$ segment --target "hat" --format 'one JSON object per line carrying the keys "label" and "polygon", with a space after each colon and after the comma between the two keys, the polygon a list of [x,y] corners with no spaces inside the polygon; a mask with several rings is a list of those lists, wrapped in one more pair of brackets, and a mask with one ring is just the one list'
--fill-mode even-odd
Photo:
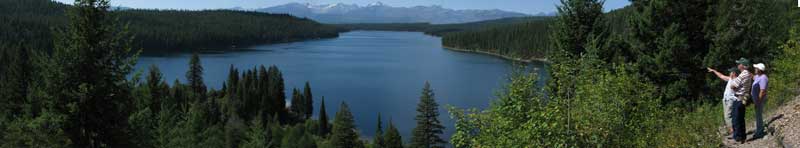
{"label": "hat", "polygon": [[759,63],[752,66],[759,70],[764,71],[766,67],[765,66],[763,63]]}
{"label": "hat", "polygon": [[732,67],[728,69],[727,68],[727,72],[730,72],[728,73],[733,72],[738,72],[738,68],[736,67]]}
{"label": "hat", "polygon": [[747,59],[743,57],[738,60],[736,60],[737,65],[738,64],[741,64],[746,66],[750,65],[750,60]]}

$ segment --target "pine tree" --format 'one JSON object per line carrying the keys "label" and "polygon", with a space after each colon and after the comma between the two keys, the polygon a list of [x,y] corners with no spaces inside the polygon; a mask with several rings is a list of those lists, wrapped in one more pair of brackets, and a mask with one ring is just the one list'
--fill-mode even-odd
{"label": "pine tree", "polygon": [[311,117],[313,114],[313,98],[310,85],[308,81],[306,81],[303,91],[303,95],[305,99],[304,104],[305,102],[305,117],[306,119],[311,118]]}
{"label": "pine tree", "polygon": [[418,115],[414,118],[417,122],[417,126],[414,128],[412,138],[412,147],[430,148],[435,147],[444,147],[445,141],[439,136],[443,133],[444,125],[443,127],[438,119],[439,114],[438,109],[438,104],[435,102],[433,90],[430,88],[430,84],[426,81],[423,89],[417,109]]}
{"label": "pine tree", "polygon": [[134,65],[138,53],[131,48],[131,35],[122,27],[114,23],[114,18],[108,13],[109,4],[108,0],[77,0],[68,12],[71,21],[67,30],[59,32],[55,44],[55,48],[50,57],[43,59],[49,62],[43,69],[46,76],[44,81],[48,82],[46,92],[53,102],[47,109],[61,114],[66,115],[64,132],[71,140],[74,147],[123,147],[131,145],[128,120],[132,107],[131,86],[126,78]]}
{"label": "pine tree", "polygon": [[389,124],[387,128],[387,130],[384,136],[383,136],[385,140],[385,148],[403,148],[403,142],[402,138],[399,133],[398,129],[395,127],[390,118]]}
{"label": "pine tree", "polygon": [[331,141],[334,147],[341,148],[350,148],[357,147],[360,143],[354,122],[354,118],[349,108],[346,103],[342,102],[340,106],[340,110],[336,114],[334,121],[333,127],[331,133]]}
{"label": "pine tree", "polygon": [[305,97],[301,95],[299,91],[297,88],[293,88],[291,102],[290,111],[296,116],[298,120],[303,121],[305,120],[305,108],[304,110],[305,104]]}
{"label": "pine tree", "polygon": [[377,123],[376,128],[377,126],[375,136],[373,140],[373,144],[375,148],[382,148],[386,147],[386,144],[383,137],[384,131],[383,133],[381,117],[380,113],[378,113]]}
{"label": "pine tree", "polygon": [[203,81],[203,68],[200,62],[199,55],[195,52],[192,56],[189,63],[190,68],[189,69],[186,74],[186,77],[192,90],[197,100],[193,100],[195,101],[199,101],[204,102],[205,100],[206,87]]}
{"label": "pine tree", "polygon": [[321,102],[319,114],[319,119],[318,119],[320,123],[319,122],[318,135],[322,137],[326,136],[329,132],[330,132],[329,127],[328,119],[325,107],[324,96],[323,96],[321,100]]}
{"label": "pine tree", "polygon": [[269,95],[264,95],[270,98],[263,101],[269,101],[262,104],[268,104],[272,107],[269,112],[268,111],[269,115],[277,115],[280,121],[285,123],[287,120],[287,112],[285,106],[286,105],[284,87],[284,81],[281,73],[277,66],[273,65],[269,67],[267,72],[269,76],[268,77],[269,81],[268,82],[268,91]]}
{"label": "pine tree", "polygon": [[253,120],[249,127],[249,129],[245,134],[245,138],[240,147],[245,148],[262,148],[271,147],[273,146],[270,128],[265,128],[259,116],[258,118]]}
{"label": "pine tree", "polygon": [[639,65],[638,70],[649,80],[655,83],[659,88],[660,93],[666,104],[672,101],[701,98],[701,94],[708,92],[705,81],[707,73],[699,69],[698,65],[703,65],[703,59],[708,52],[709,42],[706,37],[708,32],[707,20],[710,6],[718,1],[695,0],[687,1],[659,0],[640,0],[631,2],[635,12],[630,22],[632,29],[627,37],[632,51],[636,55],[634,61]]}
{"label": "pine tree", "polygon": [[168,93],[168,89],[166,85],[166,82],[164,82],[162,73],[160,71],[158,67],[154,65],[151,65],[149,69],[149,73],[146,79],[147,79],[147,85],[150,92],[150,102],[149,106],[151,110],[155,113],[156,113],[160,112],[161,104],[162,100],[166,97]]}
{"label": "pine tree", "polygon": [[553,61],[548,71],[552,77],[548,82],[547,91],[560,99],[567,101],[574,97],[574,93],[575,81],[574,76],[577,71],[574,67],[577,67],[576,59],[587,52],[588,46],[591,40],[601,40],[596,42],[604,42],[602,39],[604,33],[607,29],[604,25],[602,7],[604,1],[596,0],[561,0],[561,6],[557,6],[558,14],[556,21],[553,26],[553,30],[549,41],[554,49],[548,53],[548,60]]}
{"label": "pine tree", "polygon": [[[32,77],[33,69],[32,60],[27,49],[23,47],[12,47],[8,50],[0,51],[0,77],[0,83],[0,95],[0,107],[0,120],[7,118],[13,118],[22,114],[24,110],[31,110],[23,108],[26,104],[31,105],[24,100],[27,98],[33,76]],[[2,134],[2,130],[0,130],[0,134]]]}
{"label": "pine tree", "polygon": [[572,57],[577,56],[586,51],[587,39],[599,35],[605,31],[603,20],[603,14],[602,10],[603,0],[561,0],[562,5],[557,7],[559,14],[556,23],[552,38],[556,42],[553,42],[555,49],[565,51]]}

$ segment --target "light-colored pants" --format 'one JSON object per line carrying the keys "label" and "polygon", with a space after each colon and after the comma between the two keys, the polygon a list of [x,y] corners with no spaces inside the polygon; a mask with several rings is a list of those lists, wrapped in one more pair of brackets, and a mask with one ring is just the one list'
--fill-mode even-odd
{"label": "light-colored pants", "polygon": [[732,115],[734,99],[724,99],[723,101],[724,119],[726,127],[731,128],[732,128],[732,124],[733,114]]}

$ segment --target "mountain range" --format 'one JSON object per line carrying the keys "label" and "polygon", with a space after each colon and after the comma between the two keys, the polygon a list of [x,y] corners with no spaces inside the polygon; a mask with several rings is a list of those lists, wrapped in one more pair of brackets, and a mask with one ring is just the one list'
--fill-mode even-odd
{"label": "mountain range", "polygon": [[[527,14],[496,9],[490,10],[455,10],[441,7],[437,5],[427,6],[401,7],[395,7],[386,5],[380,2],[378,2],[362,6],[354,4],[346,4],[342,3],[317,5],[306,3],[289,3],[272,7],[255,9],[254,11],[272,13],[284,13],[300,17],[309,18],[324,23],[338,24],[355,23],[421,23],[444,24],[472,22],[512,17],[517,17],[530,16]],[[540,13],[539,15],[548,15],[552,13]]]}

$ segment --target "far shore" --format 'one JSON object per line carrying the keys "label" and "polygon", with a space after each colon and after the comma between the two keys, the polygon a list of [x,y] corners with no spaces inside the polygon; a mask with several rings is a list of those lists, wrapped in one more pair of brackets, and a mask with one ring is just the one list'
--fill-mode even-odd
{"label": "far shore", "polygon": [[458,48],[446,46],[442,46],[443,48],[454,51],[465,52],[475,53],[489,55],[499,57],[505,59],[514,61],[518,62],[522,62],[527,63],[536,62],[549,63],[549,61],[545,58],[529,58],[531,59],[516,58],[505,55],[503,55],[496,53],[478,50],[471,50]]}

